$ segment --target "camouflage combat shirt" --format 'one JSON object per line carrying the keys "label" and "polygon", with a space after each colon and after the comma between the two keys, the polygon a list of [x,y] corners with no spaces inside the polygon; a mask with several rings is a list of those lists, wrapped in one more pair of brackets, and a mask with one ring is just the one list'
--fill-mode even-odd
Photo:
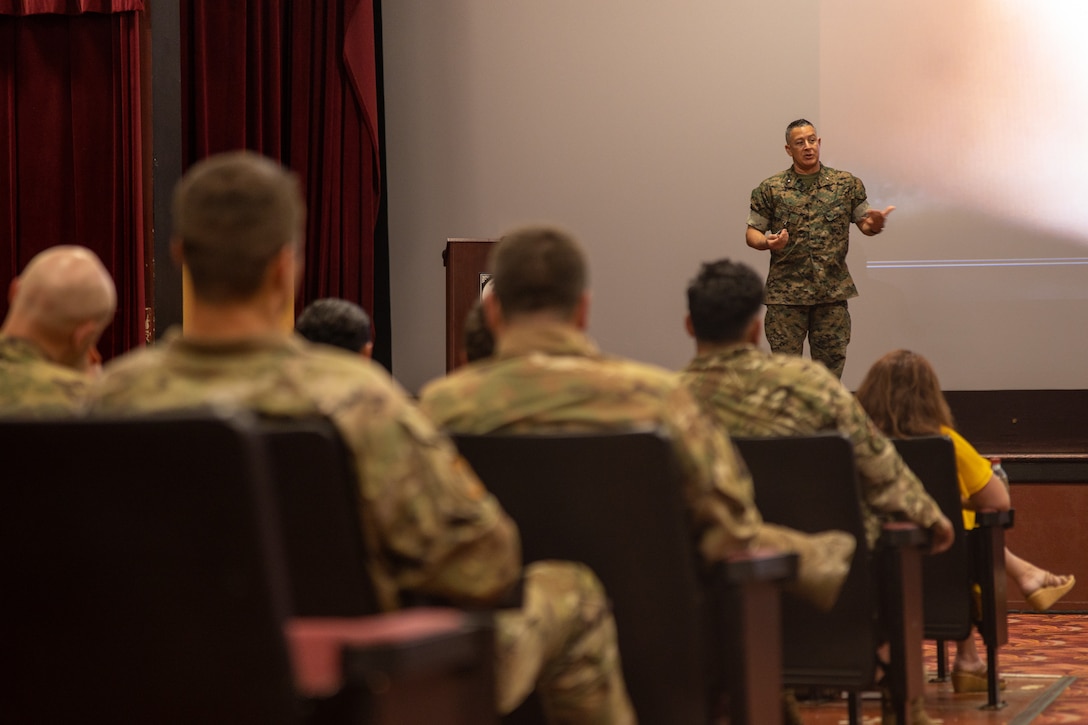
{"label": "camouflage combat shirt", "polygon": [[732,436],[805,435],[836,430],[852,442],[861,486],[868,541],[872,547],[879,536],[882,520],[901,516],[928,529],[938,520],[941,510],[899,456],[893,444],[877,429],[851,392],[820,363],[798,357],[765,353],[749,343],[720,347],[714,352],[697,356],[682,372],[682,380],[695,398]]}
{"label": "camouflage combat shirt", "polygon": [[446,377],[429,383],[421,392],[421,407],[438,425],[452,431],[474,434],[561,431],[610,431],[652,426],[664,432],[672,441],[684,473],[686,492],[701,553],[712,561],[742,549],[756,536],[763,522],[755,506],[751,477],[727,437],[706,418],[673,372],[632,361],[602,355],[582,333],[565,325],[548,323],[512,329],[502,336],[494,356],[460,368]]}
{"label": "camouflage combat shirt", "polygon": [[200,343],[172,335],[158,345],[125,355],[111,363],[89,393],[91,414],[138,413],[213,405],[236,407],[278,417],[325,415],[335,422],[355,457],[362,500],[361,513],[372,572],[382,605],[390,610],[399,605],[399,590],[433,594],[459,603],[486,602],[505,592],[521,576],[520,543],[516,527],[449,442],[413,404],[382,367],[359,356],[327,346],[310,345],[299,337],[283,335],[232,343]]}
{"label": "camouflage combat shirt", "polygon": [[810,305],[845,300],[858,295],[847,265],[850,225],[863,219],[869,207],[863,182],[849,173],[822,166],[820,171],[811,175],[799,175],[792,167],[763,181],[752,193],[747,224],[762,232],[788,230],[789,240],[784,248],[770,251],[770,264],[766,284],[765,301],[769,304]]}
{"label": "camouflage combat shirt", "polygon": [[70,415],[79,410],[89,382],[88,377],[84,373],[48,360],[40,349],[28,340],[5,336],[0,338],[0,415],[9,416],[45,417]]}

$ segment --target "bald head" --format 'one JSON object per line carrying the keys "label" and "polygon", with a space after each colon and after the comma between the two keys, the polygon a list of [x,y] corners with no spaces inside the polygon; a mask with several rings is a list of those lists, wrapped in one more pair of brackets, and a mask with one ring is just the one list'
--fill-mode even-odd
{"label": "bald head", "polygon": [[6,335],[28,339],[38,344],[57,362],[78,368],[86,358],[87,353],[112,319],[116,308],[116,292],[111,276],[97,256],[86,248],[75,246],[55,246],[36,255],[12,284],[10,292],[10,309],[2,331]]}

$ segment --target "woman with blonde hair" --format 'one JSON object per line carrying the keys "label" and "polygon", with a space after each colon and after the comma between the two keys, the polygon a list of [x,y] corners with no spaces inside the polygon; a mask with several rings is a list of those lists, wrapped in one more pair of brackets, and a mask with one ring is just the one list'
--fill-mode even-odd
{"label": "woman with blonde hair", "polygon": [[[954,420],[934,369],[923,356],[907,350],[896,350],[883,356],[869,370],[855,395],[879,430],[891,437],[907,438],[928,435],[944,435],[951,439],[954,447],[966,531],[974,527],[974,511],[984,509],[1008,510],[1011,506],[1006,482],[996,475],[989,460],[981,456],[972,445],[954,430]],[[1071,575],[1056,575],[1016,556],[1006,546],[1005,553],[1006,569],[1030,605],[1038,611],[1046,611],[1073,587],[1076,579]],[[986,691],[986,666],[979,656],[973,635],[958,644],[952,676],[955,692]]]}

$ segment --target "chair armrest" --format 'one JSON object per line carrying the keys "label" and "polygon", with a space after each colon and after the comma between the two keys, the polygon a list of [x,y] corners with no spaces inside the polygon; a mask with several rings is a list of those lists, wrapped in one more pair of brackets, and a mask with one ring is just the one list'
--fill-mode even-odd
{"label": "chair armrest", "polygon": [[889,522],[883,524],[879,544],[886,547],[909,548],[927,548],[930,543],[931,533],[913,522]]}
{"label": "chair armrest", "polygon": [[742,584],[748,582],[786,582],[796,579],[799,557],[794,553],[783,553],[773,550],[763,549],[741,552],[728,557],[719,565],[725,581],[730,584]]}
{"label": "chair armrest", "polygon": [[354,618],[291,618],[285,627],[298,693],[308,697],[330,697],[348,683],[375,671],[406,673],[462,666],[482,656],[492,657],[489,647],[482,642],[491,642],[492,630],[490,618],[453,609],[419,608],[384,614]]}
{"label": "chair armrest", "polygon": [[1012,528],[1014,524],[1014,510],[1011,509],[1003,511],[978,511],[975,515],[976,528],[993,527],[1000,527],[1005,529]]}

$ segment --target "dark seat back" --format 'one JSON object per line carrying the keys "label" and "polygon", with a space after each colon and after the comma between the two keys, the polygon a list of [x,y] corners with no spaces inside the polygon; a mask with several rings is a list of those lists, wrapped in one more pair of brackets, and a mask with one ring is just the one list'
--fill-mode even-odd
{"label": "dark seat back", "polygon": [[642,724],[703,725],[709,721],[709,653],[716,645],[708,638],[706,592],[696,560],[678,471],[669,441],[652,431],[608,434],[566,435],[453,435],[458,448],[517,523],[521,532],[525,561],[561,559],[585,562],[599,575],[613,603],[626,684]]}
{"label": "dark seat back", "polygon": [[924,596],[924,635],[927,639],[946,640],[963,640],[971,631],[971,580],[969,548],[963,525],[963,519],[954,450],[951,440],[943,436],[927,436],[918,438],[893,440],[902,459],[922,482],[926,490],[937,502],[945,516],[951,521],[956,533],[956,538],[951,548],[942,553],[925,557],[923,561]]}
{"label": "dark seat back", "polygon": [[833,609],[826,613],[792,596],[783,599],[783,678],[786,684],[837,686],[852,688],[866,687],[873,679],[874,652],[878,643],[876,617],[878,593],[861,514],[853,450],[848,440],[837,434],[733,439],[753,477],[757,506],[766,521],[811,533],[831,529],[844,530],[854,535],[859,543],[848,578]]}
{"label": "dark seat back", "polygon": [[285,723],[296,721],[294,689],[282,627],[286,611],[282,568],[277,559],[275,523],[259,442],[244,419],[177,416],[167,418],[82,421],[0,421],[0,454],[6,469],[0,518],[5,611],[2,656],[7,674],[2,694],[4,718],[13,722],[192,723],[196,722]]}
{"label": "dark seat back", "polygon": [[294,616],[355,616],[376,613],[379,609],[369,569],[360,519],[360,498],[354,460],[333,423],[326,418],[312,417],[299,419],[260,419],[259,426],[270,457],[273,482],[279,501],[278,511],[291,585],[292,608]]}

